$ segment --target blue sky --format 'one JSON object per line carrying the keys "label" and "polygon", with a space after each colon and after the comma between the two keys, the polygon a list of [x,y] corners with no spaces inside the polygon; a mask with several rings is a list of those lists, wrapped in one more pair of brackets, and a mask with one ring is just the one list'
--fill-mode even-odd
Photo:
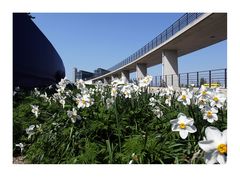
{"label": "blue sky", "polygon": [[[106,69],[111,67],[130,55],[150,41],[183,15],[183,13],[32,13],[32,16],[36,17],[33,21],[47,37],[57,50],[63,61],[65,66],[67,79],[73,80],[73,67],[92,72],[97,68],[101,67]],[[187,55],[183,56],[178,59],[179,65],[179,73],[212,69],[227,68],[227,40],[214,45],[197,51]],[[148,74],[155,75],[161,75],[161,64],[148,69]],[[135,73],[131,73],[131,77],[135,77]]]}

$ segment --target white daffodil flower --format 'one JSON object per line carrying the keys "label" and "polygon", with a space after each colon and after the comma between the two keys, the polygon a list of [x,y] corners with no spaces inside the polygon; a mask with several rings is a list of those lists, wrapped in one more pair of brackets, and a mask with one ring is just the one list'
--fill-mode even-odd
{"label": "white daffodil flower", "polygon": [[78,108],[83,108],[91,106],[93,101],[92,100],[90,97],[90,95],[84,95],[82,96],[78,94],[77,97],[78,98],[75,98],[77,105]]}
{"label": "white daffodil flower", "polygon": [[207,120],[209,123],[213,123],[213,122],[218,120],[218,116],[217,115],[218,111],[217,108],[213,107],[206,106],[201,110],[204,112],[203,117],[203,119]]}
{"label": "white daffodil flower", "polygon": [[171,101],[172,97],[170,95],[168,96],[167,97],[165,101],[165,104],[169,106],[170,108],[171,106]]}
{"label": "white daffodil flower", "polygon": [[125,98],[131,98],[131,93],[132,91],[130,85],[124,85],[121,90],[122,93],[124,94]]}
{"label": "white daffodil flower", "polygon": [[79,115],[77,115],[77,110],[74,108],[72,108],[72,111],[68,110],[67,112],[67,116],[70,118],[73,123],[75,123],[77,119],[80,120],[81,120],[81,116]]}
{"label": "white daffodil flower", "polygon": [[32,135],[34,135],[35,134],[34,129],[35,129],[35,125],[31,125],[26,129],[26,133],[28,134],[28,139],[30,139]]}
{"label": "white daffodil flower", "polygon": [[117,97],[117,87],[112,87],[111,92],[111,96],[113,97]]}
{"label": "white daffodil flower", "polygon": [[150,84],[152,80],[152,76],[149,75],[140,80],[138,85],[140,86],[138,87],[146,87]]}
{"label": "white daffodil flower", "polygon": [[139,79],[139,83],[138,86],[142,88],[142,87],[146,87],[150,84],[152,80],[152,76],[148,75],[147,76],[140,80]]}
{"label": "white daffodil flower", "polygon": [[68,90],[65,92],[66,96],[71,97],[73,92],[71,91],[73,90]]}
{"label": "white daffodil flower", "polygon": [[226,99],[225,95],[217,92],[213,92],[210,100],[210,104],[213,108],[215,106],[219,108],[223,107],[224,103]]}
{"label": "white daffodil flower", "polygon": [[112,86],[115,87],[119,85],[124,85],[125,84],[123,80],[116,78],[114,79],[113,80],[111,83]]}
{"label": "white daffodil flower", "polygon": [[83,87],[82,89],[81,87],[81,94],[84,95],[88,95],[89,93],[89,91],[87,87]]}
{"label": "white daffodil flower", "polygon": [[34,115],[35,114],[36,119],[40,113],[39,112],[39,108],[38,110],[39,106],[35,105],[31,105],[32,109],[31,111]]}
{"label": "white daffodil flower", "polygon": [[202,109],[206,106],[207,106],[208,103],[206,99],[200,98],[196,100],[198,101],[195,102],[196,106],[197,104],[199,108]]}
{"label": "white daffodil flower", "polygon": [[65,101],[66,97],[60,97],[59,103],[62,104],[63,108],[65,107]]}
{"label": "white daffodil flower", "polygon": [[153,110],[152,108],[153,113],[159,118],[163,116],[163,112],[161,110],[157,105]]}
{"label": "white daffodil flower", "polygon": [[51,103],[50,98],[48,98],[46,91],[45,93],[40,95],[40,97],[44,99],[45,102],[47,102]]}
{"label": "white daffodil flower", "polygon": [[21,143],[17,144],[15,144],[15,146],[20,148],[21,152],[21,154],[24,149],[24,145]]}
{"label": "white daffodil flower", "polygon": [[35,96],[39,96],[40,94],[40,93],[37,88],[34,88],[34,94]]}
{"label": "white daffodil flower", "polygon": [[66,87],[69,82],[69,80],[67,80],[66,76],[63,80],[62,78],[61,81],[56,85],[57,89],[58,87],[57,92],[62,93],[64,92]]}
{"label": "white daffodil flower", "polygon": [[153,97],[152,97],[148,100],[150,101],[149,105],[153,107],[156,105],[157,100]]}
{"label": "white daffodil flower", "polygon": [[92,95],[94,95],[95,91],[95,89],[94,88],[90,88],[89,90],[89,94]]}
{"label": "white daffodil flower", "polygon": [[141,91],[140,87],[136,85],[133,83],[129,83],[131,86],[133,90],[137,95],[141,95]]}
{"label": "white daffodil flower", "polygon": [[114,102],[114,99],[112,98],[107,98],[106,100],[106,104],[108,110],[113,104]]}
{"label": "white daffodil flower", "polygon": [[205,151],[205,163],[210,164],[218,163],[223,164],[227,163],[226,162],[227,148],[227,130],[225,130],[222,132],[216,128],[211,126],[205,129],[205,133],[206,139],[202,141],[198,142],[199,145],[202,150]]}
{"label": "white daffodil flower", "polygon": [[75,83],[75,84],[78,90],[79,89],[87,87],[85,85],[85,83],[81,78],[79,81],[78,79]]}
{"label": "white daffodil flower", "polygon": [[183,113],[179,113],[177,119],[174,119],[169,122],[172,124],[172,131],[179,131],[180,136],[182,139],[186,139],[188,135],[188,133],[195,133],[197,130],[195,126],[193,125],[194,121],[192,118],[187,118]]}
{"label": "white daffodil flower", "polygon": [[186,90],[187,91],[183,90],[181,93],[181,95],[179,96],[177,100],[180,102],[182,102],[186,107],[186,105],[190,105],[191,101],[189,100],[192,98],[192,94]]}
{"label": "white daffodil flower", "polygon": [[206,87],[203,85],[202,85],[200,89],[198,91],[199,94],[197,96],[198,99],[209,99],[211,94],[210,90]]}

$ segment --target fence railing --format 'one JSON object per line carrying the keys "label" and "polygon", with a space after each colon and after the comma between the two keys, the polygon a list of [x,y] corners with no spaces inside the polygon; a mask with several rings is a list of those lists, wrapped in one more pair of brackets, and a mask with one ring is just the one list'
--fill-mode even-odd
{"label": "fence railing", "polygon": [[[220,69],[201,71],[195,72],[181,73],[177,75],[171,75],[157,76],[153,76],[153,79],[149,86],[156,87],[166,87],[167,85],[171,85],[181,87],[188,87],[192,84],[194,84],[194,86],[199,87],[203,85],[210,87],[219,86],[223,88],[227,88],[227,70],[225,67],[224,69]],[[136,79],[131,80],[136,82]]]}
{"label": "fence railing", "polygon": [[140,49],[128,57],[112,67],[106,70],[111,71],[113,71],[138,59],[139,58],[150,51],[151,50],[157,47],[161,44],[167,40],[180,30],[185,27],[193,21],[195,20],[203,14],[204,13],[186,13],[169,27],[156,37]]}

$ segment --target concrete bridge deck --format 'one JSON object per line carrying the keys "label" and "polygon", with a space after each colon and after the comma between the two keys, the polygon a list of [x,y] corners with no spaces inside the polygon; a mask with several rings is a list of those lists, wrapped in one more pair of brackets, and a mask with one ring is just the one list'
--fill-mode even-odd
{"label": "concrete bridge deck", "polygon": [[[93,82],[98,80],[102,80],[106,82],[110,80],[115,77],[121,77],[128,82],[129,78],[129,73],[137,71],[137,78],[141,78],[147,75],[147,68],[154,66],[158,64],[163,64],[163,75],[178,75],[178,63],[177,59],[179,57],[206,47],[227,39],[227,13],[204,13],[192,21],[180,30],[175,32],[173,27],[176,22],[172,25],[172,36],[163,42],[158,45],[156,45],[158,42],[156,38],[156,44],[154,44],[154,39],[152,42],[152,49],[147,52],[141,56],[142,48],[140,51],[140,56],[132,61],[132,60],[124,61],[124,64],[113,67],[112,71],[108,73],[92,79]],[[169,82],[168,85],[172,85]],[[165,31],[168,32],[168,29]]]}

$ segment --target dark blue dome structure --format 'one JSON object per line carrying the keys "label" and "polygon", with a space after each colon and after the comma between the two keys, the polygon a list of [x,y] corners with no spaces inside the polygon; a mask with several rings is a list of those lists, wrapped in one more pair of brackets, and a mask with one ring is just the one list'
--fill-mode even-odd
{"label": "dark blue dome structure", "polygon": [[26,13],[13,13],[13,87],[17,87],[17,86],[25,88],[42,87],[48,86],[54,84],[58,82],[65,77],[65,70],[64,65],[60,57],[54,47],[46,37],[34,23],[30,14]]}

